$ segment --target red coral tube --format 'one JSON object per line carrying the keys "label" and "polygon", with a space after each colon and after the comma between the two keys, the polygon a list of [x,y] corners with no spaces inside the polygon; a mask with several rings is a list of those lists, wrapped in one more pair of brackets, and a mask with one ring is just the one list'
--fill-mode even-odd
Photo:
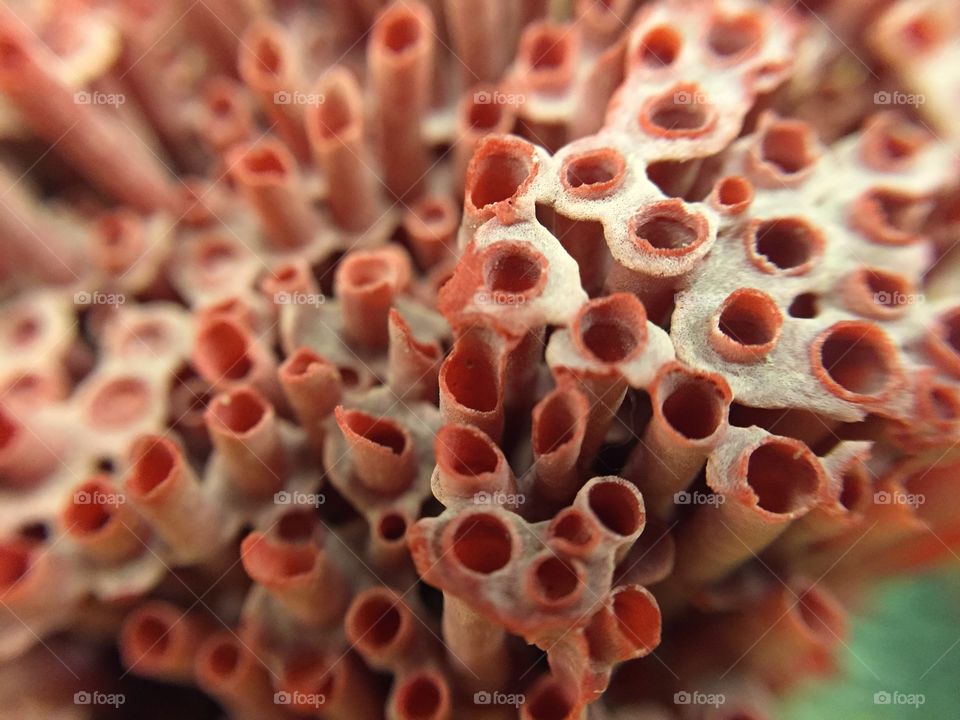
{"label": "red coral tube", "polygon": [[540,677],[525,693],[525,701],[520,708],[519,720],[574,720],[582,717],[582,710],[571,686],[557,677],[549,674]]}
{"label": "red coral tube", "polygon": [[421,268],[428,269],[456,257],[456,233],[458,228],[459,210],[449,197],[442,195],[426,195],[410,207],[404,215],[403,226],[412,247],[414,255]]}
{"label": "red coral tube", "polygon": [[200,122],[200,133],[204,140],[218,155],[225,155],[229,148],[252,139],[254,123],[253,115],[242,86],[234,80],[218,76],[210,80],[204,87],[203,96],[205,113]]}
{"label": "red coral tube", "polygon": [[98,561],[108,564],[116,564],[143,552],[146,548],[145,541],[147,531],[143,521],[127,503],[125,496],[114,490],[107,476],[97,476],[75,487],[68,502],[61,511],[60,521],[65,533],[81,550],[84,554]]}
{"label": "red coral tube", "polygon": [[416,671],[399,677],[389,700],[387,712],[389,720],[452,720],[452,689],[446,677],[436,670],[429,669]]}
{"label": "red coral tube", "polygon": [[195,660],[195,676],[199,687],[215,698],[230,711],[231,716],[243,720],[255,720],[259,718],[276,716],[278,708],[274,700],[273,689],[270,676],[264,665],[244,643],[232,631],[222,630],[210,634],[198,647]]}
{"label": "red coral tube", "polygon": [[372,668],[397,672],[410,662],[411,658],[419,656],[423,652],[420,623],[412,611],[404,602],[401,596],[389,588],[380,586],[370,588],[355,596],[346,614],[344,625],[346,636],[352,645]]}
{"label": "red coral tube", "polygon": [[631,455],[622,473],[624,477],[636,483],[642,492],[649,512],[662,519],[669,517],[676,501],[675,495],[688,487],[724,434],[727,424],[727,413],[733,396],[724,378],[717,374],[690,370],[678,363],[670,363],[661,368],[650,390],[653,416],[643,436]]}
{"label": "red coral tube", "polygon": [[0,16],[0,88],[26,119],[31,129],[95,184],[120,201],[147,212],[175,207],[175,197],[166,171],[144,142],[115,119],[110,118],[94,105],[75,103],[73,93],[48,69],[56,66],[58,59],[50,54],[37,39],[28,37],[16,28],[22,23],[7,9]]}
{"label": "red coral tube", "polygon": [[445,424],[436,434],[434,444],[437,467],[433,485],[434,494],[444,505],[451,506],[456,501],[479,502],[496,502],[499,495],[517,494],[516,482],[509,465],[500,448],[482,431],[470,425]]}
{"label": "red coral tube", "polygon": [[4,407],[0,407],[0,477],[4,486],[23,487],[35,485],[49,475],[58,465],[57,443],[51,438],[43,438],[38,432],[9,413]]}
{"label": "red coral tube", "polygon": [[196,476],[177,445],[168,438],[155,435],[144,435],[135,440],[130,451],[130,469],[123,483],[125,493],[137,510],[148,522],[150,526],[167,545],[178,562],[194,562],[208,556],[221,543],[220,528],[222,520],[216,507],[205,495]]}
{"label": "red coral tube", "polygon": [[515,99],[495,85],[482,83],[470,87],[462,96],[457,106],[456,129],[456,140],[453,148],[454,158],[454,176],[461,189],[465,181],[467,167],[483,137],[491,133],[504,134],[511,132],[515,122],[517,109]]}
{"label": "red coral tube", "polygon": [[307,244],[313,237],[317,223],[302,190],[295,159],[283,144],[271,137],[256,142],[235,147],[228,153],[226,160],[231,175],[249,204],[254,208],[260,220],[269,246],[277,250],[291,250]]}
{"label": "red coral tube", "polygon": [[344,229],[358,231],[368,227],[376,218],[378,204],[377,195],[377,179],[371,168],[372,162],[364,141],[363,97],[355,76],[347,68],[335,67],[326,72],[315,86],[314,94],[324,98],[323,102],[308,107],[305,120],[308,138],[318,165],[322,168],[327,180],[327,205],[336,223]]}
{"label": "red coral tube", "polygon": [[383,716],[383,699],[369,670],[351,653],[338,654],[330,660],[309,655],[296,657],[286,665],[280,684],[280,694],[297,713],[319,715],[330,720],[381,720]]}
{"label": "red coral tube", "polygon": [[389,314],[388,385],[399,399],[422,400],[434,403],[437,401],[439,368],[443,352],[436,342],[423,342],[416,340],[408,324],[395,308],[391,308]]}
{"label": "red coral tube", "polygon": [[661,617],[658,605],[652,594],[643,587],[629,585],[615,588],[605,604],[591,619],[586,631],[591,657],[607,663],[612,663],[647,655],[660,644]]}
{"label": "red coral tube", "polygon": [[768,436],[761,430],[754,428],[738,434],[730,443],[721,445],[707,464],[707,483],[715,494],[723,496],[723,500],[699,505],[691,517],[677,531],[677,576],[690,583],[704,583],[721,578],[750,556],[764,548],[779,536],[793,520],[802,516],[819,500],[825,478],[821,464],[804,443],[790,438]]}
{"label": "red coral tube", "polygon": [[251,331],[234,318],[218,313],[211,313],[200,316],[191,360],[199,375],[209,382],[214,389],[227,391],[243,385],[251,385],[273,401],[283,400],[278,385],[276,364],[271,352],[252,337]]}
{"label": "red coral tube", "polygon": [[270,496],[282,487],[287,474],[287,459],[280,437],[274,409],[261,395],[251,388],[241,387],[230,392],[219,395],[207,409],[205,419],[214,447],[221,456],[232,481],[238,490],[244,494],[256,497]]}
{"label": "red coral tube", "polygon": [[444,422],[475,425],[496,441],[500,440],[503,430],[504,417],[503,404],[503,364],[501,359],[480,334],[468,332],[459,338],[442,364],[439,376],[440,398],[440,409]]}
{"label": "red coral tube", "polygon": [[407,488],[413,480],[417,469],[415,452],[411,434],[392,419],[385,417],[377,418],[359,410],[347,410],[338,406],[335,411],[336,421],[348,444],[354,471],[360,481],[370,489],[389,495],[395,495]]}
{"label": "red coral tube", "polygon": [[505,30],[509,23],[509,17],[514,8],[505,0],[444,0],[445,16],[456,54],[463,66],[463,75],[468,86],[477,81],[493,81],[500,77],[508,63],[509,41]]}
{"label": "red coral tube", "polygon": [[367,53],[371,87],[378,126],[384,178],[387,188],[398,197],[419,195],[428,162],[427,149],[422,136],[421,123],[430,103],[435,51],[435,29],[433,15],[423,3],[415,1],[392,3],[378,15],[372,31]]}
{"label": "red coral tube", "polygon": [[250,532],[241,543],[240,557],[247,574],[255,581],[266,588],[274,599],[288,612],[299,621],[311,626],[326,626],[337,621],[342,616],[349,598],[349,589],[343,574],[323,549],[312,544],[281,542],[259,532]]}
{"label": "red coral tube", "polygon": [[464,226],[470,235],[481,224],[494,216],[505,225],[516,223],[521,217],[521,211],[516,200],[528,191],[539,169],[534,145],[517,137],[506,135],[489,135],[482,139],[467,168],[464,199]]}
{"label": "red coral tube", "polygon": [[350,341],[362,348],[376,350],[387,348],[389,338],[388,319],[395,296],[408,286],[412,270],[408,256],[396,247],[370,251],[356,251],[349,253],[337,267],[334,283],[335,293],[342,306],[344,329]]}
{"label": "red coral tube", "polygon": [[119,649],[122,662],[130,673],[172,682],[188,683],[193,681],[194,659],[197,647],[208,632],[208,623],[201,617],[165,602],[150,602],[139,606],[125,617],[119,635]]}
{"label": "red coral tube", "polygon": [[552,505],[565,505],[573,498],[580,486],[578,463],[585,435],[590,406],[586,396],[573,386],[557,388],[542,399],[533,409],[531,430],[535,473],[534,487],[538,499],[542,498]]}
{"label": "red coral tube", "polygon": [[310,156],[303,120],[303,107],[299,100],[301,85],[299,70],[294,64],[296,58],[283,27],[269,20],[259,19],[248,26],[240,42],[238,64],[240,76],[258,98],[261,106],[285,142],[302,161]]}
{"label": "red coral tube", "polygon": [[279,368],[279,377],[285,394],[300,424],[306,431],[315,449],[320,450],[323,444],[324,432],[323,423],[332,413],[341,400],[342,394],[342,382],[340,374],[335,366],[307,347],[301,347],[289,357]]}

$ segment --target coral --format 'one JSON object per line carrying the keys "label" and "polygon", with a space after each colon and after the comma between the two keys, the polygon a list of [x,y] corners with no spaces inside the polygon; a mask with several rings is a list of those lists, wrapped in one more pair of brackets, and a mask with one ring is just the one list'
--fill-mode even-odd
{"label": "coral", "polygon": [[817,10],[752,0],[522,0],[393,0],[140,2],[18,0],[0,10],[0,716],[13,718],[192,717],[435,720],[518,717],[528,720],[776,717],[776,700],[805,679],[834,673],[849,614],[879,579],[936,565],[960,545],[954,505],[960,454],[960,318],[954,247],[960,237],[960,179],[955,122],[957,13],[946,2],[829,1]]}

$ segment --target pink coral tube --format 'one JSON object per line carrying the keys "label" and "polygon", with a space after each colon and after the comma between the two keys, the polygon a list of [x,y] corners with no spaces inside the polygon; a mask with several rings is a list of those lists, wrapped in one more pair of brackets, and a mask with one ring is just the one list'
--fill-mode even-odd
{"label": "pink coral tube", "polygon": [[282,487],[288,471],[288,461],[279,433],[279,428],[274,409],[261,395],[251,388],[242,387],[217,396],[205,413],[205,420],[215,449],[222,456],[224,464],[234,485],[241,493],[254,497],[262,497],[272,495]]}
{"label": "pink coral tube", "polygon": [[194,658],[197,647],[208,632],[208,623],[200,616],[165,602],[154,601],[141,605],[127,615],[120,630],[119,644],[121,659],[127,670],[143,676],[175,682],[189,682],[193,680]]}
{"label": "pink coral tube", "polygon": [[379,14],[374,24],[367,52],[371,86],[376,112],[384,178],[387,187],[397,197],[414,197],[419,193],[427,168],[428,158],[420,124],[431,100],[431,80],[433,76],[436,32],[432,13],[422,2],[412,1],[390,4]]}
{"label": "pink coral tube", "polygon": [[342,314],[347,337],[360,348],[381,349],[387,347],[389,336],[388,319],[395,295],[405,289],[409,283],[411,271],[409,257],[397,248],[385,248],[380,250],[351,252],[338,266],[334,281],[335,294],[342,304]]}
{"label": "pink coral tube", "polygon": [[175,207],[175,199],[166,170],[147,148],[147,144],[115,118],[109,118],[95,105],[75,103],[72,92],[49,70],[58,63],[37,39],[28,37],[20,28],[22,22],[14,16],[12,10],[6,9],[0,15],[0,88],[16,106],[34,131],[97,185],[119,200],[147,212]]}
{"label": "pink coral tube", "polygon": [[336,367],[314,351],[306,347],[302,347],[295,352],[280,366],[279,375],[284,392],[298,420],[307,433],[315,449],[321,450],[324,436],[323,421],[332,414],[342,397],[341,377]]}
{"label": "pink coral tube", "polygon": [[270,676],[264,665],[232,631],[222,630],[212,633],[206,637],[197,649],[195,660],[195,674],[198,685],[230,710],[231,716],[240,720],[255,720],[262,717],[275,716],[278,711]]}
{"label": "pink coral tube", "polygon": [[411,433],[392,419],[385,417],[377,418],[359,410],[346,410],[339,405],[335,411],[336,422],[347,441],[354,470],[359,480],[370,489],[387,494],[397,494],[410,485],[416,472],[416,461]]}
{"label": "pink coral tube", "polygon": [[143,552],[146,547],[145,541],[147,531],[143,521],[132,508],[127,505],[125,497],[113,489],[107,476],[97,476],[86,481],[75,488],[68,502],[62,510],[60,518],[64,531],[85,555],[105,564],[118,563]]}
{"label": "pink coral tube", "polygon": [[324,102],[308,106],[305,119],[308,138],[318,165],[323,169],[328,187],[326,199],[331,215],[340,227],[354,231],[365,229],[376,219],[377,201],[377,179],[371,168],[372,161],[364,141],[364,122],[362,93],[355,77],[347,68],[335,67],[324,74],[314,87],[314,94]]}

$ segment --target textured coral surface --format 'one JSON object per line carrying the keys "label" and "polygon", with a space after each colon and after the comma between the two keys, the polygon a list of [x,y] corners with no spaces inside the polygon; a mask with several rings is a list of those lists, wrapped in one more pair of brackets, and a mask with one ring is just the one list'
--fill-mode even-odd
{"label": "textured coral surface", "polygon": [[[778,699],[804,681],[834,674],[851,613],[879,580],[932,567],[960,551],[960,268],[954,246],[960,241],[960,10],[949,0],[574,0],[170,0],[8,0],[0,12],[0,718],[84,720],[104,717],[375,720],[732,720],[777,718]],[[880,687],[873,703],[918,708],[922,699]]]}

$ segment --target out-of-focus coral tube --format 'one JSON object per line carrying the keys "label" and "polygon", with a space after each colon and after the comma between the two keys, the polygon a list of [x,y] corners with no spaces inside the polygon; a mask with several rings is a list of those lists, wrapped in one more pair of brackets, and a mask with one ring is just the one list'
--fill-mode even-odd
{"label": "out-of-focus coral tube", "polygon": [[438,390],[438,378],[442,351],[436,342],[423,342],[416,340],[409,325],[395,308],[391,308],[389,314],[388,385],[398,398],[436,402]]}
{"label": "out-of-focus coral tube", "polygon": [[286,664],[279,687],[281,692],[286,692],[292,700],[291,709],[301,714],[320,714],[330,720],[382,720],[384,700],[370,671],[353,653],[338,653],[330,659],[305,654],[294,658]]}
{"label": "out-of-focus coral tube", "polygon": [[677,531],[677,577],[688,583],[704,583],[721,578],[743,561],[767,546],[797,518],[802,516],[819,501],[825,474],[818,460],[803,442],[790,438],[771,436],[758,428],[751,428],[738,433],[719,445],[707,463],[707,484],[717,497],[715,502],[698,505],[697,509]]}
{"label": "out-of-focus coral tube", "polygon": [[559,387],[544,397],[533,409],[532,438],[535,474],[534,487],[538,499],[543,499],[551,505],[561,505],[569,503],[579,488],[578,462],[586,431],[586,426],[590,405],[585,395],[572,385]]}
{"label": "out-of-focus coral tube", "polygon": [[296,55],[292,50],[289,39],[283,27],[267,19],[257,19],[247,28],[240,43],[238,65],[240,76],[258,98],[262,108],[286,144],[300,160],[304,160],[310,155],[303,119],[304,111],[299,67],[295,66]]}
{"label": "out-of-focus coral tube", "polygon": [[396,672],[410,663],[412,658],[419,657],[426,650],[420,625],[411,608],[406,605],[400,595],[387,587],[375,586],[360,593],[354,598],[343,621],[347,638],[371,668]]}
{"label": "out-of-focus coral tube", "polygon": [[88,556],[104,563],[118,563],[144,551],[147,532],[144,522],[126,502],[126,498],[114,489],[106,476],[97,476],[75,487],[71,496],[61,512],[60,521],[67,536]]}
{"label": "out-of-focus coral tube", "polygon": [[552,674],[545,674],[536,680],[530,688],[525,692],[525,701],[520,708],[519,720],[580,720],[583,716],[573,687]]}
{"label": "out-of-focus coral tube", "polygon": [[49,475],[58,466],[58,445],[53,438],[45,438],[29,425],[15,417],[4,408],[0,406],[0,480],[4,486],[23,487],[34,485]]}
{"label": "out-of-focus coral tube", "polygon": [[485,502],[495,502],[498,495],[515,494],[517,490],[515,478],[500,448],[482,431],[469,425],[446,424],[436,433],[434,445],[437,466],[433,482],[434,496],[448,507],[459,501]]}
{"label": "out-of-focus coral tube", "polygon": [[335,409],[336,421],[347,442],[354,471],[360,481],[370,489],[392,495],[399,493],[410,485],[417,471],[416,458],[412,438],[408,430],[386,416],[378,418],[358,410],[345,410],[342,406]]}
{"label": "out-of-focus coral tube", "polygon": [[464,185],[467,167],[482,137],[491,133],[503,134],[511,132],[516,119],[517,103],[508,101],[517,99],[495,85],[482,83],[473,86],[463,94],[457,106],[456,127],[456,140],[453,148],[455,179],[462,190]]}
{"label": "out-of-focus coral tube", "polygon": [[211,695],[229,710],[231,717],[241,720],[255,720],[266,717],[275,717],[278,711],[274,698],[270,675],[264,665],[232,631],[222,630],[210,634],[198,647],[195,660],[195,674],[198,686]]}
{"label": "out-of-focus coral tube", "polygon": [[415,0],[391,3],[378,15],[373,28],[367,51],[371,90],[374,101],[374,115],[377,119],[385,184],[398,197],[415,196],[422,185],[428,162],[427,149],[422,136],[421,123],[430,103],[434,64],[436,30],[432,13],[424,4]]}
{"label": "out-of-focus coral tube", "polygon": [[312,350],[306,347],[302,347],[286,359],[279,369],[279,376],[285,394],[300,424],[306,431],[314,448],[318,450],[322,449],[324,434],[322,424],[340,402],[342,395],[342,381],[337,368]]}
{"label": "out-of-focus coral tube", "polygon": [[574,7],[576,21],[582,32],[587,43],[595,47],[602,48],[612,44],[619,36],[624,34],[631,16],[635,2],[631,0],[576,0]]}
{"label": "out-of-focus coral tube", "polygon": [[252,337],[251,332],[236,319],[220,313],[203,314],[199,320],[191,360],[198,373],[216,390],[228,390],[244,385],[253,386],[273,402],[282,401],[283,397],[278,384],[275,360],[270,351]]}
{"label": "out-of-focus coral tube", "polygon": [[498,352],[478,333],[468,332],[456,340],[451,352],[442,363],[439,376],[440,398],[440,410],[445,423],[455,423],[475,425],[497,442],[502,437],[504,422],[503,397],[503,362]]}
{"label": "out-of-focus coral tube", "polygon": [[0,229],[5,241],[0,246],[0,276],[7,273],[16,276],[25,270],[39,279],[55,283],[66,283],[76,278],[75,272],[80,268],[80,261],[58,232],[46,222],[38,208],[33,207],[26,192],[18,187],[17,182],[5,172],[0,172]]}
{"label": "out-of-focus coral tube", "polygon": [[398,677],[387,706],[387,716],[389,720],[452,720],[452,690],[446,677],[436,670],[427,669],[412,672]]}
{"label": "out-of-focus coral tube", "polygon": [[273,406],[252,388],[241,387],[226,393],[219,395],[207,409],[205,419],[215,450],[220,453],[232,481],[239,491],[249,496],[260,497],[272,495],[282,487],[288,471],[286,454],[280,438],[278,423]]}
{"label": "out-of-focus coral tube", "polygon": [[378,215],[377,178],[372,169],[372,161],[364,141],[363,97],[355,76],[346,68],[338,66],[327,71],[315,85],[313,94],[323,98],[323,102],[308,106],[305,119],[308,138],[318,165],[322,168],[327,180],[327,192],[326,201],[334,221],[344,229],[358,231],[368,227]]}
{"label": "out-of-focus coral tube", "polygon": [[167,544],[177,562],[193,562],[210,555],[221,543],[220,530],[221,519],[215,504],[205,496],[196,476],[177,445],[169,438],[156,435],[144,435],[135,440],[130,449],[130,469],[123,483],[125,494],[155,532]]}
{"label": "out-of-focus coral tube", "polygon": [[279,141],[272,138],[267,138],[254,143],[237,146],[228,153],[226,160],[231,176],[235,180],[244,196],[257,213],[269,246],[277,250],[291,250],[307,244],[313,236],[317,223],[306,199],[303,195],[296,163],[289,150]]}
{"label": "out-of-focus coral tube", "polygon": [[661,368],[650,390],[653,415],[642,438],[633,451],[622,472],[623,477],[637,484],[643,494],[648,512],[660,518],[668,518],[673,507],[675,493],[688,487],[722,437],[727,424],[727,413],[733,395],[722,375],[690,370],[678,363],[670,363]]}
{"label": "out-of-focus coral tube", "polygon": [[395,295],[404,290],[408,286],[412,270],[409,258],[405,252],[394,246],[371,251],[355,251],[348,254],[337,268],[334,280],[335,295],[341,303],[345,333],[351,341],[362,348],[374,350],[386,348],[389,340],[388,319]]}
{"label": "out-of-focus coral tube", "polygon": [[456,234],[458,226],[459,210],[451,199],[444,195],[426,195],[410,207],[404,215],[403,226],[409,239],[415,257],[421,268],[431,268],[444,261],[456,257]]}
{"label": "out-of-focus coral tube", "polygon": [[510,16],[515,9],[507,0],[446,0],[444,5],[446,20],[456,54],[463,66],[463,73],[467,86],[479,81],[494,81],[500,77],[508,63],[509,45],[508,29]]}
{"label": "out-of-focus coral tube", "polygon": [[254,124],[253,114],[243,88],[239,83],[229,78],[217,76],[205,84],[203,91],[204,113],[200,121],[199,130],[203,139],[218,155],[225,155],[228,149],[239,143],[251,140]]}
{"label": "out-of-focus coral tube", "polygon": [[322,548],[310,543],[290,543],[277,540],[255,530],[247,535],[241,544],[241,560],[248,575],[267,590],[291,615],[307,625],[327,625],[341,618],[349,598],[349,589],[343,574]]}
{"label": "out-of-focus coral tube", "polygon": [[31,129],[93,182],[118,200],[147,212],[175,207],[175,197],[166,171],[144,143],[118,120],[108,118],[97,105],[77,102],[72,92],[50,70],[60,61],[36,39],[23,31],[21,21],[7,8],[0,11],[0,88],[28,122]]}
{"label": "out-of-focus coral tube", "polygon": [[193,681],[194,658],[197,647],[208,632],[208,623],[201,617],[165,602],[155,601],[143,604],[134,609],[124,620],[119,633],[119,649],[122,662],[128,670],[138,675],[173,682],[187,683]]}

